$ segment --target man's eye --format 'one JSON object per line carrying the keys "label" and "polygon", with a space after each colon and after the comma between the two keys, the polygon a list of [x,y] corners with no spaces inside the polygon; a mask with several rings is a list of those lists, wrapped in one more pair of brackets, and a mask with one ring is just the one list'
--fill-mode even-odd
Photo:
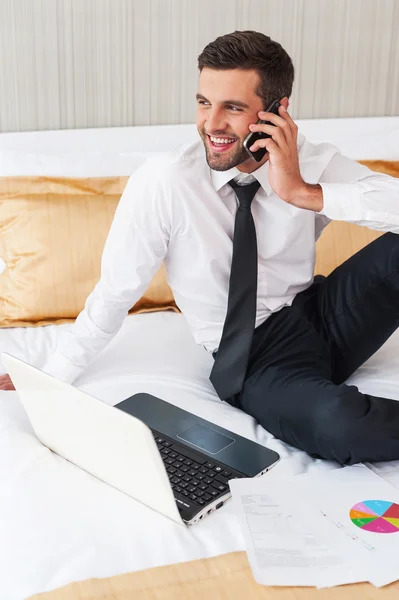
{"label": "man's eye", "polygon": [[203,100],[199,100],[198,103],[202,105],[208,104],[207,103],[207,102]]}
{"label": "man's eye", "polygon": [[241,109],[240,109],[235,106],[231,105],[227,108],[231,108],[233,111],[240,112],[241,112]]}

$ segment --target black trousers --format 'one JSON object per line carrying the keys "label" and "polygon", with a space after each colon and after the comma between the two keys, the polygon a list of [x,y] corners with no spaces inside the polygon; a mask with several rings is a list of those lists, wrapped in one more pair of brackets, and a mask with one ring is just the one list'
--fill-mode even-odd
{"label": "black trousers", "polygon": [[327,277],[318,276],[308,289],[297,295],[292,305],[272,314],[262,325],[255,329],[246,378],[241,392],[226,401],[251,415],[267,430],[276,437],[316,457],[336,460],[342,464],[399,459],[399,401],[361,393],[356,386],[345,385],[345,380],[381,346],[399,325],[399,235],[387,233],[371,243],[336,269]]}

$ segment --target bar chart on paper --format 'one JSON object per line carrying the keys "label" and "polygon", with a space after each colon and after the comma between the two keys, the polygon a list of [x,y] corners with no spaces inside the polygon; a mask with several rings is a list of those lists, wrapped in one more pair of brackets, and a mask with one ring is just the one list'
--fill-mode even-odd
{"label": "bar chart on paper", "polygon": [[382,534],[396,533],[399,532],[399,504],[383,500],[365,500],[354,505],[350,511],[350,517],[354,525],[366,531]]}

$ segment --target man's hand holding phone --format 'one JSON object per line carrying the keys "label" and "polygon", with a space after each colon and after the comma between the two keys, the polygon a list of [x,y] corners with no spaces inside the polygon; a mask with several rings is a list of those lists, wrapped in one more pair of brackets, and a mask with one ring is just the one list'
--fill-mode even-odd
{"label": "man's hand holding phone", "polygon": [[273,190],[281,199],[294,206],[319,212],[323,207],[323,198],[321,186],[308,184],[302,179],[300,171],[297,144],[298,127],[287,112],[284,106],[280,105],[277,113],[261,111],[257,114],[262,121],[268,121],[273,124],[261,123],[251,124],[249,127],[251,132],[261,132],[270,136],[266,138],[258,138],[247,150],[251,155],[261,149],[265,149],[269,154],[269,168],[268,172],[269,182]]}

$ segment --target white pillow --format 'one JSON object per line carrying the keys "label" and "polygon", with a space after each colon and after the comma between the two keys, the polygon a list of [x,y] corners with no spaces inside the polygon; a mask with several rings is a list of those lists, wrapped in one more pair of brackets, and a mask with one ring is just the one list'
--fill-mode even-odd
{"label": "white pillow", "polygon": [[0,134],[0,176],[15,176],[32,175],[62,177],[88,177],[127,176],[134,172],[148,157],[159,155],[200,139],[195,125],[190,124],[178,125],[148,126],[138,126],[122,128],[108,128],[10,133]]}
{"label": "white pillow", "polygon": [[21,153],[51,155],[92,154],[100,152],[118,154],[166,152],[175,149],[182,145],[199,139],[195,124],[177,124],[175,125],[159,125],[101,128],[81,129],[70,129],[47,131],[6,133],[0,134],[0,152],[14,151]]}
{"label": "white pillow", "polygon": [[159,152],[136,152],[126,153],[104,152],[79,152],[71,154],[55,154],[51,153],[45,154],[27,153],[11,150],[9,151],[0,151],[0,177],[9,176],[29,176],[66,177],[93,177],[128,176],[143,164],[148,157],[163,154]]}

